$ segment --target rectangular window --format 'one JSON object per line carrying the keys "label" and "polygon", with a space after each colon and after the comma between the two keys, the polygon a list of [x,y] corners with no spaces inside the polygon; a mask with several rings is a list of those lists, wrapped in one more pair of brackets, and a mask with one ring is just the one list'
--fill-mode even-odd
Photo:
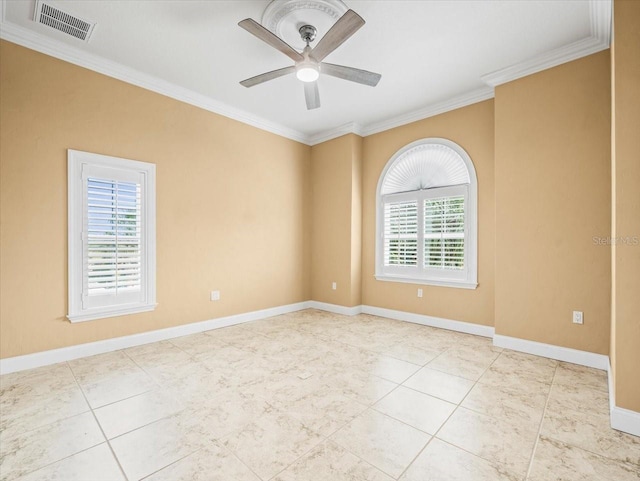
{"label": "rectangular window", "polygon": [[381,207],[381,236],[382,246],[381,259],[381,271],[377,271],[376,277],[386,280],[402,280],[439,285],[460,285],[466,281],[468,270],[468,241],[467,209],[468,189],[466,184],[458,186],[442,187],[387,195],[382,198]]}
{"label": "rectangular window", "polygon": [[152,310],[155,306],[155,165],[147,163],[70,150],[68,154],[69,195],[69,317],[72,322],[96,319]]}

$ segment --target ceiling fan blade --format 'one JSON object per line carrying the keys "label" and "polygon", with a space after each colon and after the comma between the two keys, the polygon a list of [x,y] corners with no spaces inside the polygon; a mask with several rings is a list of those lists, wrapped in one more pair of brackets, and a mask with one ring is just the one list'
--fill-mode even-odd
{"label": "ceiling fan blade", "polygon": [[381,74],[375,73],[369,71],[338,65],[323,62],[321,65],[321,72],[328,75],[347,80],[374,87],[377,85],[381,78]]}
{"label": "ceiling fan blade", "polygon": [[295,72],[295,67],[293,66],[283,68],[264,73],[242,81],[239,83],[245,87],[251,87],[273,79]]}
{"label": "ceiling fan blade", "polygon": [[331,28],[324,36],[310,53],[311,57],[317,61],[321,61],[337,48],[360,28],[366,23],[357,13],[352,10],[348,10]]}
{"label": "ceiling fan blade", "polygon": [[312,82],[304,82],[304,89],[307,108],[309,110],[315,109],[320,107],[319,91],[317,81]]}
{"label": "ceiling fan blade", "polygon": [[238,25],[252,34],[286,55],[293,60],[297,62],[305,59],[302,55],[281,39],[270,31],[251,18],[248,18],[238,23]]}

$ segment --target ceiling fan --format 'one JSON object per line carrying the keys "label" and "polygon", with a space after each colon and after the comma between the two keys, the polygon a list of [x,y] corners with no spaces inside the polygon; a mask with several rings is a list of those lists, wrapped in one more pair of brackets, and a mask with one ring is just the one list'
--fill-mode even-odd
{"label": "ceiling fan", "polygon": [[264,73],[240,82],[244,87],[251,87],[295,72],[298,79],[303,82],[306,102],[308,111],[320,107],[319,93],[317,79],[321,73],[362,84],[370,86],[376,86],[381,78],[380,74],[350,67],[321,62],[324,58],[336,49],[366,23],[354,10],[348,10],[329,30],[312,49],[310,43],[314,41],[317,31],[313,25],[303,25],[299,30],[301,37],[306,43],[304,50],[300,53],[280,38],[251,18],[240,21],[238,25],[260,39],[286,55],[294,61],[295,65]]}

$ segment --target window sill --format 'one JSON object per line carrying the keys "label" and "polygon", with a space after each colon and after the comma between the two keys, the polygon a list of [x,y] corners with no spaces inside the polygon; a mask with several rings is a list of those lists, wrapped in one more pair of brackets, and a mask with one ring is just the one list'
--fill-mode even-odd
{"label": "window sill", "polygon": [[466,289],[470,289],[472,290],[477,288],[478,284],[474,282],[463,281],[447,280],[445,279],[441,280],[433,279],[413,278],[388,275],[375,275],[376,280],[383,281],[415,284],[428,285],[443,287],[449,287]]}
{"label": "window sill", "polygon": [[152,311],[156,308],[157,304],[151,304],[137,305],[132,307],[94,310],[90,310],[92,311],[78,314],[70,314],[66,316],[72,323],[88,321],[107,318]]}

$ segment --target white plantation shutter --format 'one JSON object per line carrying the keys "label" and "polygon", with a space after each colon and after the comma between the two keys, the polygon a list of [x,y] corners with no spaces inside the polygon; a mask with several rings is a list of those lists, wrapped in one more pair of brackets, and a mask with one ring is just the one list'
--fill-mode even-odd
{"label": "white plantation shutter", "polygon": [[73,321],[94,319],[150,310],[155,306],[155,165],[146,163],[69,150],[69,319]]}
{"label": "white plantation shutter", "polygon": [[416,201],[398,202],[384,204],[384,260],[385,266],[417,266],[418,262],[418,205]]}
{"label": "white plantation shutter", "polygon": [[424,267],[431,269],[445,269],[460,270],[464,269],[465,246],[465,235],[464,212],[465,200],[463,195],[458,196],[424,199]]}
{"label": "white plantation shutter", "polygon": [[[128,182],[88,177],[86,181],[87,208],[85,236],[83,284],[85,288],[83,292],[83,303],[88,307],[97,303],[87,298],[98,296],[122,297],[124,294],[139,293],[141,289],[141,245],[142,241],[141,184],[137,182]],[[104,302],[112,302],[111,298]]]}

